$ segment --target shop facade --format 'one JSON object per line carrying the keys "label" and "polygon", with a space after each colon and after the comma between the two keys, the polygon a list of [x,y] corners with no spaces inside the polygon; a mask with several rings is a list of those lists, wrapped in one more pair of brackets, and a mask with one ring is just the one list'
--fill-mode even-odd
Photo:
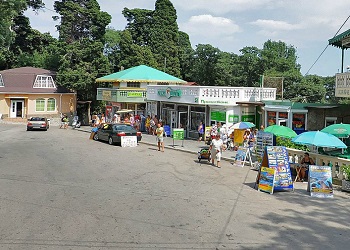
{"label": "shop facade", "polygon": [[259,101],[263,98],[267,100],[275,100],[277,91],[273,88],[263,88],[221,87],[195,86],[188,86],[168,85],[170,86],[149,85],[147,88],[147,99],[146,114],[152,117],[156,115],[162,120],[164,125],[170,127],[170,129],[179,128],[184,128],[186,138],[198,138],[197,128],[201,121],[205,126],[210,126],[219,122],[226,124],[232,124],[241,121],[246,121],[257,122],[257,111],[255,106],[246,106],[237,104],[242,101],[254,102]]}
{"label": "shop facade", "polygon": [[298,134],[299,134],[308,130],[308,109],[306,108],[306,104],[300,103],[295,103],[288,101],[280,101],[270,102],[266,101],[265,104],[262,108],[263,112],[263,123],[262,123],[265,127],[273,125],[280,125],[288,127],[294,130]]}

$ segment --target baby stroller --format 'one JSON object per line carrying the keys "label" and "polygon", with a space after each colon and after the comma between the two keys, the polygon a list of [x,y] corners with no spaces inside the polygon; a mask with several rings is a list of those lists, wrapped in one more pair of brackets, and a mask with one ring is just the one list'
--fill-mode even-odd
{"label": "baby stroller", "polygon": [[200,163],[202,159],[204,159],[208,160],[209,163],[211,159],[211,154],[209,149],[201,149],[198,153],[198,162]]}

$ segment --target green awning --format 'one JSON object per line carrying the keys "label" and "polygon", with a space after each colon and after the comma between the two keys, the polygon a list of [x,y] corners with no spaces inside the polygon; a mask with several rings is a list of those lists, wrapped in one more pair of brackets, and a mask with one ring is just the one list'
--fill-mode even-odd
{"label": "green awning", "polygon": [[[330,45],[341,48],[346,48],[344,49],[350,48],[350,29],[334,37],[333,38],[328,40]],[[343,43],[344,41],[345,39],[347,43],[345,44]]]}
{"label": "green awning", "polygon": [[185,81],[173,76],[166,73],[145,65],[142,65],[134,67],[121,71],[96,79],[96,82],[139,82],[160,83],[181,83],[185,84]]}

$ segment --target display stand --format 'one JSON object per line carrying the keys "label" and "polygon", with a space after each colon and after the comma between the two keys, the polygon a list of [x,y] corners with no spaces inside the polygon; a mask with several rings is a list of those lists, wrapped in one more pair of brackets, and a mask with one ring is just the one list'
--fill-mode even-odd
{"label": "display stand", "polygon": [[177,129],[173,129],[173,145],[171,146],[175,147],[175,140],[182,140],[182,145],[181,145],[183,148],[184,136],[184,130],[183,128],[179,128]]}
{"label": "display stand", "polygon": [[249,147],[239,147],[236,153],[235,158],[234,164],[238,166],[239,166],[243,167],[247,161],[248,159],[251,167],[253,166],[253,165],[251,157],[251,151]]}
{"label": "display stand", "polygon": [[327,166],[322,166],[310,165],[309,168],[308,184],[307,191],[311,193],[309,194],[313,197],[326,198],[333,198],[332,172],[331,167]]}
{"label": "display stand", "polygon": [[257,171],[260,167],[260,163],[262,162],[263,154],[264,156],[264,151],[266,146],[274,146],[275,144],[275,136],[271,133],[267,132],[259,131],[257,133],[256,140],[256,144],[255,151],[257,159],[257,160],[254,165]]}
{"label": "display stand", "polygon": [[259,191],[266,192],[272,194],[273,194],[274,189],[275,173],[275,169],[266,167],[262,167],[260,172],[258,189]]}
{"label": "display stand", "polygon": [[293,183],[289,164],[288,153],[286,148],[282,146],[266,146],[264,152],[262,162],[256,180],[256,184],[260,183],[259,182],[262,167],[267,167],[275,169],[275,174],[274,191],[287,190],[294,190],[294,186]]}

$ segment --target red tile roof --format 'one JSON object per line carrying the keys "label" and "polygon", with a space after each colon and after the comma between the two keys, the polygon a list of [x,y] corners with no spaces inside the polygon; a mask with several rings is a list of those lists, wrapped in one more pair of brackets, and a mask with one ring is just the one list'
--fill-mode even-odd
{"label": "red tile roof", "polygon": [[0,93],[69,93],[70,91],[65,88],[56,85],[56,88],[32,88],[37,75],[47,75],[51,76],[55,80],[56,76],[56,72],[44,69],[31,67],[23,67],[19,68],[11,69],[0,71],[0,75],[2,76],[4,87],[0,87]]}

